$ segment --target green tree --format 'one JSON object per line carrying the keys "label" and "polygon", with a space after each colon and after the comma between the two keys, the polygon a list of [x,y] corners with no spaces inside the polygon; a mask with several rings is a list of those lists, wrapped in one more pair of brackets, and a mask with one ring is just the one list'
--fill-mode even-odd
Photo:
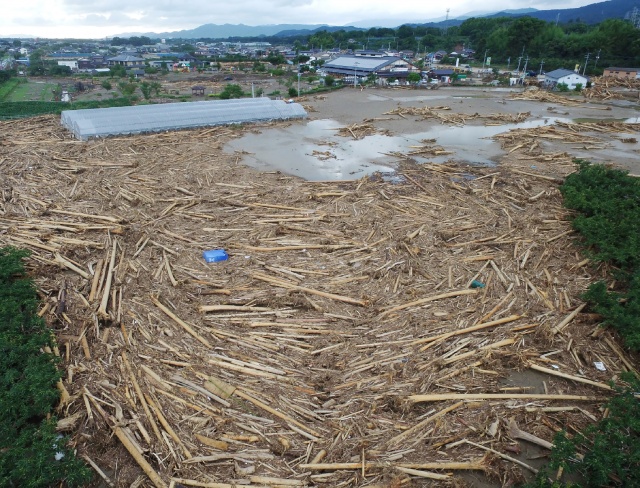
{"label": "green tree", "polygon": [[219,95],[219,99],[232,99],[241,98],[243,95],[242,87],[237,84],[227,84],[223,90]]}
{"label": "green tree", "polygon": [[119,83],[118,84],[118,88],[124,97],[130,97],[135,93],[137,86],[135,83],[131,83],[121,82]]}
{"label": "green tree", "polygon": [[151,85],[148,81],[143,81],[140,85],[140,89],[142,93],[144,98],[147,100],[151,97],[152,89]]}
{"label": "green tree", "polygon": [[416,83],[420,81],[421,77],[419,73],[412,72],[410,73],[409,73],[407,77],[407,81],[411,83]]}
{"label": "green tree", "polygon": [[328,75],[324,77],[324,82],[326,86],[333,86],[335,82],[335,78],[333,76],[329,75]]}

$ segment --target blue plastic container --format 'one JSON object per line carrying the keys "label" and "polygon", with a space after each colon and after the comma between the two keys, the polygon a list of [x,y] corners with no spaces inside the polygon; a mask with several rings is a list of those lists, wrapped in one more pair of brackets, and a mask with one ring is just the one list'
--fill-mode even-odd
{"label": "blue plastic container", "polygon": [[203,252],[203,256],[204,260],[208,263],[215,262],[224,261],[228,259],[228,253],[223,249],[215,249],[213,250],[208,250]]}

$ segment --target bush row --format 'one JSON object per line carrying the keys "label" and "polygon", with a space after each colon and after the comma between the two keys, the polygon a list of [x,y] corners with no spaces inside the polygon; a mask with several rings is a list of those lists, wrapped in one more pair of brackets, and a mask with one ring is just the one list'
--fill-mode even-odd
{"label": "bush row", "polygon": [[59,114],[64,110],[71,110],[115,107],[128,106],[132,104],[131,99],[124,97],[92,101],[77,101],[68,103],[56,102],[33,101],[15,102],[4,102],[0,103],[0,119],[7,119],[18,118],[49,114]]}
{"label": "bush row", "polygon": [[[565,207],[575,211],[571,223],[580,235],[579,242],[586,254],[596,263],[607,263],[612,269],[611,278],[616,282],[613,290],[603,281],[593,283],[583,297],[592,309],[603,316],[602,325],[617,329],[628,348],[640,351],[640,179],[629,176],[627,172],[600,165],[593,165],[584,161],[578,161],[578,171],[567,177],[561,188]],[[563,431],[555,436],[550,462],[527,487],[532,488],[578,488],[582,486],[592,488],[607,486],[640,487],[640,397],[640,379],[631,374],[623,374],[622,379],[626,381],[626,388],[619,389],[606,405],[607,416],[571,438]],[[579,481],[566,483],[555,478],[560,467],[566,473],[572,474]],[[579,454],[585,456],[579,461]]]}
{"label": "bush row", "polygon": [[61,395],[55,385],[62,376],[56,365],[56,356],[43,351],[53,345],[53,337],[42,319],[37,315],[38,299],[33,282],[25,274],[22,259],[29,253],[11,248],[2,248],[0,252],[0,487],[43,488],[64,482],[69,486],[78,486],[91,480],[90,472],[67,445],[69,441],[56,433],[56,419],[50,415]]}

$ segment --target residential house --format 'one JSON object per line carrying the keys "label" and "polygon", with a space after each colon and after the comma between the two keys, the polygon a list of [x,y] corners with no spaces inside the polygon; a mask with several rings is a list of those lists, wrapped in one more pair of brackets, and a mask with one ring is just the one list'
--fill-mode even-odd
{"label": "residential house", "polygon": [[560,84],[566,84],[571,91],[580,85],[584,88],[589,80],[588,77],[581,75],[577,72],[566,69],[557,69],[545,74],[545,78],[543,84],[547,87],[553,88]]}
{"label": "residential house", "polygon": [[328,74],[342,78],[347,78],[353,81],[355,77],[359,79],[365,78],[371,75],[375,75],[381,78],[406,78],[410,72],[420,73],[419,69],[411,63],[398,57],[383,57],[349,56],[343,55],[324,64],[318,72],[325,75]]}
{"label": "residential house", "polygon": [[612,77],[627,79],[640,79],[640,68],[629,68],[613,67],[605,68],[603,75],[605,76]]}
{"label": "residential house", "polygon": [[139,57],[130,55],[124,55],[123,54],[107,59],[108,65],[111,66],[116,66],[118,65],[128,67],[144,67],[145,60]]}

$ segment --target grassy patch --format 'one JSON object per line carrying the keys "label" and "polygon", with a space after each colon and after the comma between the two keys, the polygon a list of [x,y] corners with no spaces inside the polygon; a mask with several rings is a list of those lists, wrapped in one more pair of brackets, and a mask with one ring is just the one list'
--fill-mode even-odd
{"label": "grassy patch", "polygon": [[55,102],[32,101],[16,102],[6,102],[0,103],[0,119],[7,119],[27,117],[48,114],[59,114],[64,110],[71,110],[97,108],[119,107],[133,105],[130,99],[121,97],[103,100],[83,101],[77,101],[69,103]]}
{"label": "grassy patch", "polygon": [[9,97],[12,93],[20,84],[26,81],[17,78],[13,78],[1,84],[0,85],[0,101],[10,98]]}

